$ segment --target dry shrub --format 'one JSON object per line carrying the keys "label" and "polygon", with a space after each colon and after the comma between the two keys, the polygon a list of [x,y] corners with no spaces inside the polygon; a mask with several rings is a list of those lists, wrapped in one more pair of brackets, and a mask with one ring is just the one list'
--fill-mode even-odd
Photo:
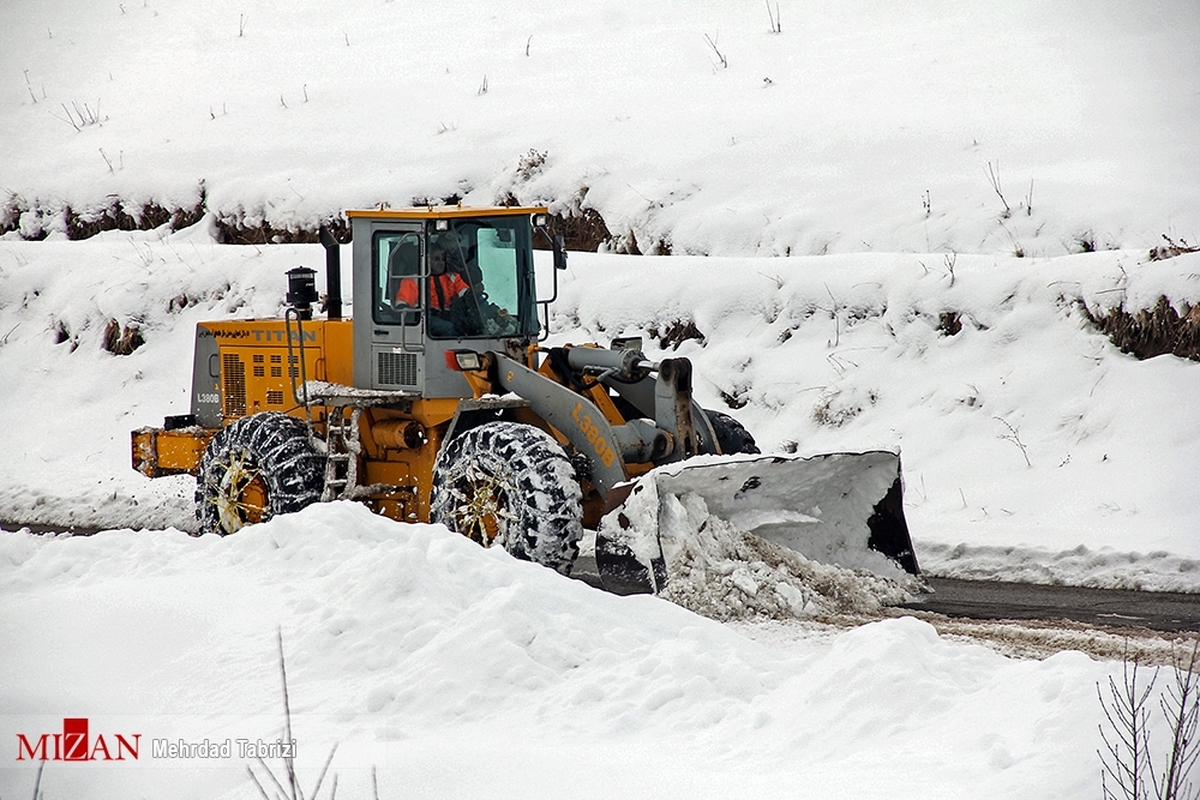
{"label": "dry shrub", "polygon": [[[206,189],[201,181],[197,202],[191,207],[167,205],[154,201],[137,204],[128,203],[116,195],[109,196],[104,204],[80,210],[68,204],[61,206],[54,202],[47,203],[37,200],[30,202],[12,193],[0,208],[0,234],[18,230],[25,240],[43,240],[53,230],[64,230],[70,240],[86,239],[106,231],[117,230],[127,231],[150,230],[169,225],[172,231],[180,230],[198,223],[206,213]],[[22,225],[22,217],[31,212],[35,218]]]}
{"label": "dry shrub", "polygon": [[677,350],[684,341],[695,340],[704,345],[706,341],[705,335],[698,329],[693,321],[689,319],[677,319],[671,323],[664,329],[660,330],[657,326],[648,328],[646,332],[649,337],[658,340],[661,348],[665,350],[669,347],[673,350]]}
{"label": "dry shrub", "polygon": [[1190,245],[1182,238],[1177,242],[1163,233],[1164,244],[1151,249],[1148,256],[1151,261],[1166,260],[1183,254],[1200,252],[1200,247]]}
{"label": "dry shrub", "polygon": [[64,208],[63,213],[67,236],[72,240],[80,240],[90,238],[104,231],[115,230],[132,231],[140,229],[139,219],[130,214],[117,198],[111,196],[107,205],[101,208],[77,212],[70,204]]}
{"label": "dry shrub", "polygon": [[961,332],[962,328],[961,316],[959,312],[951,311],[944,311],[939,316],[938,331],[945,336],[953,336]]}
{"label": "dry shrub", "polygon": [[[270,244],[319,243],[319,231],[322,224],[280,228],[264,220],[248,223],[245,217],[238,218],[227,216],[215,221],[218,241],[223,244],[262,245]],[[344,218],[336,217],[322,223],[328,226],[338,242],[345,243],[350,240],[349,226]]]}
{"label": "dry shrub", "polygon": [[138,325],[134,322],[123,327],[114,319],[109,319],[104,331],[101,345],[104,350],[115,355],[128,355],[144,344],[145,340]]}
{"label": "dry shrub", "polygon": [[[593,252],[612,240],[613,236],[599,213],[593,208],[583,208],[568,215],[551,214],[548,228],[551,235],[563,235],[566,249]],[[535,237],[535,247],[549,249],[549,244],[540,237]]]}
{"label": "dry shrub", "polygon": [[1122,306],[1099,315],[1093,314],[1081,303],[1084,316],[1108,337],[1121,350],[1139,359],[1145,359],[1168,353],[1200,362],[1200,306],[1183,305],[1183,314],[1178,313],[1166,297],[1162,295],[1153,309],[1144,309],[1131,313]]}

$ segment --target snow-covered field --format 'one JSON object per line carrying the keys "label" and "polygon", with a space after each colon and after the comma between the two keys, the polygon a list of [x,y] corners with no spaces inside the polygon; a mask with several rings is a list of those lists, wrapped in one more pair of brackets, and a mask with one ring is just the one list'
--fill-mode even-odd
{"label": "snow-covered field", "polygon": [[[631,796],[1098,797],[1096,684],[1121,669],[1074,651],[1025,662],[941,636],[914,618],[887,619],[840,632],[795,625],[767,636],[753,625],[723,626],[656,598],[614,598],[426,526],[400,526],[349,505],[320,506],[223,540],[190,538],[190,479],[147,480],[129,469],[128,430],[187,411],[193,325],[202,319],[280,314],[286,268],[322,261],[318,245],[216,245],[215,221],[307,226],[344,208],[458,194],[479,204],[505,197],[600,213],[621,247],[670,248],[672,258],[574,252],[552,318],[555,341],[602,340],[690,321],[703,337],[672,347],[647,336],[648,352],[691,357],[703,406],[732,411],[769,451],[900,448],[906,477],[906,511],[921,564],[929,573],[1200,591],[1200,513],[1194,468],[1200,437],[1200,365],[1169,356],[1136,362],[1087,325],[1080,310],[1200,305],[1200,254],[1149,262],[1151,246],[1200,239],[1200,15],[1193,3],[779,4],[780,33],[770,33],[769,4],[678,2],[537,6],[514,2],[409,3],[45,2],[7,0],[0,8],[0,214],[0,265],[0,520],[112,528],[90,538],[0,534],[0,742],[0,796],[31,796],[37,768],[14,760],[18,737],[61,731],[63,717],[89,717],[93,734],[143,734],[137,764],[47,764],[41,782],[46,797],[257,796],[241,758],[168,760],[151,756],[151,740],[275,740],[280,722],[276,628],[284,639],[302,775],[309,789],[335,740],[339,796],[370,796],[374,766],[381,796]],[[65,240],[63,207],[87,217],[115,205],[191,208],[203,184],[209,216],[196,226]],[[99,348],[108,321],[139,326],[147,344],[121,358]]]}

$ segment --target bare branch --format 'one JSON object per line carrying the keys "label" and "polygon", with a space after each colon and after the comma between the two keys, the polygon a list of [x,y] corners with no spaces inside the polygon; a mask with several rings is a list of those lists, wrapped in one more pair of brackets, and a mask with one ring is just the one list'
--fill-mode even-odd
{"label": "bare branch", "polygon": [[991,161],[987,162],[987,171],[992,188],[1004,205],[1004,212],[1001,217],[1007,220],[1011,215],[1011,209],[1004,196],[1001,187],[998,159],[994,164]]}
{"label": "bare branch", "polygon": [[728,63],[726,57],[718,48],[715,40],[706,33],[704,36],[706,42],[716,55],[719,61],[720,68],[728,68]]}
{"label": "bare branch", "polygon": [[[281,674],[285,721],[284,741],[290,743],[293,739],[292,732],[289,695],[287,686],[286,669],[284,654],[281,628],[277,626],[277,635],[279,651],[279,662]],[[293,757],[284,758],[288,779],[292,790],[291,795],[292,800],[299,800],[300,796],[298,790]]]}

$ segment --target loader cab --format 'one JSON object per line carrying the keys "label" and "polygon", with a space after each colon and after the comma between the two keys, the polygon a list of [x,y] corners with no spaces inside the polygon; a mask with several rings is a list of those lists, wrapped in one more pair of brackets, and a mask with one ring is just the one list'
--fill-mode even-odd
{"label": "loader cab", "polygon": [[354,373],[356,387],[417,392],[426,397],[471,397],[472,391],[461,373],[447,366],[444,352],[456,349],[511,351],[536,340],[538,331],[531,238],[531,215],[544,210],[533,208],[490,208],[431,207],[412,209],[351,211],[354,308]]}

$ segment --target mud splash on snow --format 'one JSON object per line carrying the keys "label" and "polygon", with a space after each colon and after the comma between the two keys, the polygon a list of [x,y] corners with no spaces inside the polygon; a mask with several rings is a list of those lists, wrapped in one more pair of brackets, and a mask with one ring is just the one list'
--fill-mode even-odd
{"label": "mud splash on snow", "polygon": [[868,572],[819,563],[737,527],[727,520],[711,515],[703,498],[691,493],[681,495],[664,494],[659,532],[668,578],[662,597],[702,615],[722,621],[738,619],[818,619],[840,614],[870,614],[905,601],[920,588],[917,579],[903,583]]}

